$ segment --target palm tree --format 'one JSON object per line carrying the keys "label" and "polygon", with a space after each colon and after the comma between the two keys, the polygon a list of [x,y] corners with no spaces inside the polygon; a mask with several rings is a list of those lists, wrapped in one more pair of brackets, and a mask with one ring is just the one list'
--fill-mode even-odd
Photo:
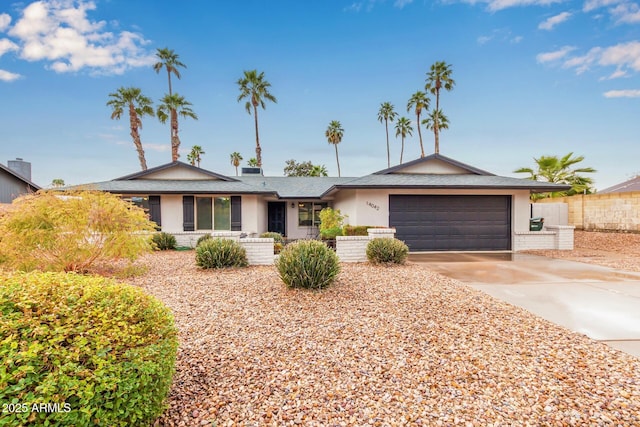
{"label": "palm tree", "polygon": [[204,154],[206,154],[203,150],[201,146],[197,145],[194,145],[191,150],[191,151],[187,156],[187,160],[189,161],[191,165],[195,166],[197,162],[197,167],[200,167],[201,157]]}
{"label": "palm tree", "polygon": [[179,156],[179,148],[180,144],[178,122],[178,117],[198,119],[197,115],[191,108],[191,103],[185,100],[185,98],[176,93],[171,95],[165,95],[165,97],[160,100],[161,103],[158,107],[157,112],[157,116],[161,123],[166,123],[167,119],[170,118],[171,134],[171,141],[172,161],[174,162],[178,160]]}
{"label": "palm tree", "polygon": [[421,151],[421,157],[425,156],[421,133],[420,124],[420,116],[423,109],[428,110],[430,105],[430,101],[426,94],[421,91],[416,91],[410,98],[407,105],[407,113],[414,109],[416,116],[416,120],[418,131],[419,138]]}
{"label": "palm tree", "polygon": [[389,102],[385,102],[381,104],[378,114],[378,120],[382,123],[384,120],[386,133],[387,151],[388,163],[388,167],[390,167],[390,149],[389,144],[388,121],[393,122],[397,116],[397,114],[394,110],[394,106]]}
{"label": "palm tree", "polygon": [[51,183],[51,186],[55,188],[63,187],[65,185],[65,181],[63,179],[57,178],[55,179],[53,179]]}
{"label": "palm tree", "polygon": [[336,120],[330,122],[325,134],[329,143],[329,144],[333,144],[335,148],[336,157],[338,172],[338,176],[341,177],[340,168],[338,153],[338,145],[341,141],[344,133],[344,129],[342,129],[340,122]]}
{"label": "palm tree", "polygon": [[240,165],[243,158],[238,152],[234,152],[230,154],[231,164],[235,167],[236,175],[237,177],[238,175],[238,168]]}
{"label": "palm tree", "polygon": [[514,171],[514,173],[529,173],[528,179],[545,182],[571,185],[571,189],[567,191],[532,195],[532,199],[536,199],[546,197],[555,197],[585,193],[590,194],[593,183],[592,178],[579,175],[583,173],[593,173],[597,171],[590,167],[585,167],[574,169],[571,167],[584,160],[584,156],[573,157],[573,151],[561,158],[554,156],[542,156],[534,159],[537,166],[536,170],[526,167],[520,168]]}
{"label": "palm tree", "polygon": [[401,136],[402,145],[400,159],[400,164],[402,164],[403,160],[404,141],[407,136],[412,136],[413,129],[411,126],[411,122],[407,117],[402,117],[398,119],[395,127],[396,131],[395,137]]}
{"label": "palm tree", "polygon": [[422,123],[426,128],[435,132],[435,126],[436,120],[438,123],[438,130],[445,130],[449,128],[449,121],[446,115],[442,114],[442,110],[434,110],[424,119],[423,119]]}
{"label": "palm tree", "polygon": [[244,70],[244,77],[239,79],[237,83],[241,92],[237,99],[239,103],[243,99],[247,99],[245,106],[247,113],[251,114],[251,109],[253,106],[253,111],[255,124],[256,146],[256,151],[257,167],[262,167],[262,163],[261,148],[259,140],[258,123],[258,106],[265,110],[265,100],[277,103],[276,99],[269,91],[270,83],[264,79],[264,71],[258,74],[257,70]]}
{"label": "palm tree", "polygon": [[112,110],[111,119],[120,119],[126,107],[128,109],[130,124],[130,134],[137,151],[142,171],[147,170],[147,166],[144,151],[138,130],[142,128],[142,122],[141,118],[146,115],[153,116],[154,112],[151,99],[141,94],[141,89],[134,87],[120,87],[116,92],[108,94],[111,99],[106,103]]}
{"label": "palm tree", "polygon": [[309,176],[324,177],[328,176],[328,172],[325,166],[323,165],[313,165]]}
{"label": "palm tree", "polygon": [[166,69],[168,76],[168,81],[169,95],[172,95],[171,74],[174,74],[179,80],[181,77],[178,67],[186,68],[186,65],[179,61],[179,55],[172,50],[167,48],[157,49],[156,56],[160,60],[153,65],[154,70],[158,73],[164,68]]}
{"label": "palm tree", "polygon": [[247,161],[247,165],[250,167],[258,167],[258,162],[256,158],[251,158]]}
{"label": "palm tree", "polygon": [[440,111],[439,102],[440,90],[443,88],[448,91],[452,90],[456,82],[451,77],[452,72],[451,65],[447,64],[443,61],[438,61],[431,65],[430,71],[427,74],[425,89],[436,96],[436,105],[433,126],[435,138],[435,154],[439,153],[439,137],[440,121],[438,115]]}

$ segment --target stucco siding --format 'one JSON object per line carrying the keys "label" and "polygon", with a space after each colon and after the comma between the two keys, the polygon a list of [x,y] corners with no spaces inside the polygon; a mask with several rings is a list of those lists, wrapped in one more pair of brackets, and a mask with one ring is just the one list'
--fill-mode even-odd
{"label": "stucco siding", "polygon": [[438,160],[433,160],[429,162],[408,166],[393,173],[404,174],[469,174],[469,171],[444,161]]}
{"label": "stucco siding", "polygon": [[184,168],[171,168],[158,171],[145,175],[144,179],[159,180],[218,180],[218,179],[210,175],[200,172],[196,170]]}

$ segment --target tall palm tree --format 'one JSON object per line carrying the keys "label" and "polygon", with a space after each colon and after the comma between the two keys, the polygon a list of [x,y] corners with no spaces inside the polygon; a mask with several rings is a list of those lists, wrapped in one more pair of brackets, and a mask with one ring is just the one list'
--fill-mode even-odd
{"label": "tall palm tree", "polygon": [[243,158],[238,152],[234,152],[230,154],[231,163],[235,168],[236,176],[238,176],[238,168],[240,165]]}
{"label": "tall palm tree", "polygon": [[414,109],[416,116],[416,120],[418,131],[420,145],[421,151],[421,157],[425,156],[420,126],[420,116],[423,109],[428,110],[430,105],[430,101],[425,92],[418,91],[410,97],[407,106],[407,113]]}
{"label": "tall palm tree", "polygon": [[191,150],[189,154],[187,155],[187,159],[190,163],[191,165],[196,166],[196,162],[197,163],[197,167],[200,167],[201,157],[203,154],[207,154],[203,151],[202,147],[198,145],[194,145]]}
{"label": "tall palm tree", "polygon": [[341,126],[341,122],[334,120],[330,122],[325,134],[329,143],[330,144],[334,145],[335,149],[336,157],[338,172],[338,176],[341,177],[340,168],[338,153],[338,145],[341,141],[345,130]]}
{"label": "tall palm tree", "polygon": [[573,157],[573,151],[561,158],[557,156],[542,156],[538,158],[534,158],[536,165],[536,170],[526,167],[520,168],[514,171],[514,173],[529,173],[528,179],[539,181],[554,183],[572,185],[571,189],[567,191],[532,195],[532,199],[547,197],[554,197],[579,194],[584,192],[591,193],[593,182],[592,178],[580,175],[584,173],[593,173],[597,171],[592,167],[571,168],[584,160],[584,156]]}
{"label": "tall palm tree", "polygon": [[426,128],[435,132],[436,127],[434,126],[437,121],[439,130],[445,130],[449,128],[450,123],[446,115],[440,110],[433,109],[425,119],[423,119],[422,123]]}
{"label": "tall palm tree", "polygon": [[451,77],[452,72],[451,65],[447,64],[443,61],[438,61],[431,65],[430,71],[427,74],[425,89],[436,96],[436,105],[433,126],[435,138],[435,153],[439,153],[439,137],[440,121],[438,115],[440,111],[439,101],[440,91],[443,87],[446,91],[451,91],[455,85],[455,81]]}
{"label": "tall palm tree", "polygon": [[237,99],[239,103],[242,99],[247,99],[245,106],[247,113],[251,114],[252,106],[254,115],[256,142],[256,153],[257,167],[262,167],[262,163],[261,148],[259,140],[258,123],[258,106],[265,110],[265,100],[277,103],[276,98],[269,91],[270,83],[264,79],[264,71],[258,74],[257,70],[244,70],[244,76],[237,81],[239,87],[240,93]]}
{"label": "tall palm tree", "polygon": [[166,69],[168,76],[168,81],[169,95],[172,95],[171,74],[174,74],[179,80],[181,77],[180,72],[177,67],[187,68],[185,64],[179,61],[179,55],[172,50],[168,48],[159,49],[158,47],[156,55],[159,61],[153,65],[154,70],[158,73],[164,68]]}
{"label": "tall palm tree", "polygon": [[157,116],[161,123],[165,123],[170,117],[171,135],[171,143],[172,161],[174,162],[178,160],[179,156],[179,151],[180,141],[179,137],[178,116],[185,118],[190,118],[197,120],[198,118],[196,114],[191,108],[192,104],[184,99],[186,98],[176,93],[171,95],[165,95],[160,101],[161,103],[158,107],[157,112]]}
{"label": "tall palm tree", "polygon": [[141,89],[134,87],[120,87],[116,92],[108,94],[111,99],[106,103],[112,110],[111,119],[120,119],[126,107],[128,109],[130,124],[130,134],[138,154],[139,159],[142,171],[147,170],[147,166],[144,151],[138,130],[142,128],[142,122],[141,118],[146,115],[153,116],[154,112],[151,99],[141,94]]}
{"label": "tall palm tree", "polygon": [[389,143],[388,122],[393,122],[397,116],[397,114],[394,110],[394,106],[389,102],[385,102],[381,104],[378,114],[378,119],[381,123],[384,121],[386,133],[387,152],[388,162],[388,167],[390,167],[390,150]]}
{"label": "tall palm tree", "polygon": [[404,163],[403,162],[404,141],[407,136],[412,136],[413,129],[411,126],[411,122],[407,117],[402,117],[398,119],[395,127],[396,131],[395,137],[401,136],[402,145],[401,147],[400,164]]}

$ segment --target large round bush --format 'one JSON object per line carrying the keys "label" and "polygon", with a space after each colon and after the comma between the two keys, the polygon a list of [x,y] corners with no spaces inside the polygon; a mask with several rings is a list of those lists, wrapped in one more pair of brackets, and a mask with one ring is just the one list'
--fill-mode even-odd
{"label": "large round bush", "polygon": [[[177,334],[171,313],[162,303],[132,286],[116,283],[106,278],[57,273],[0,274],[0,403],[15,405],[0,416],[10,425],[89,426],[147,426],[162,413],[173,375],[177,348]],[[42,405],[49,405],[49,411],[38,410]]]}
{"label": "large round bush", "polygon": [[248,265],[246,250],[237,242],[230,239],[213,238],[211,239],[206,239],[196,246],[196,264],[203,268],[217,268],[244,267]]}
{"label": "large round bush", "polygon": [[282,280],[288,287],[297,288],[322,289],[331,285],[340,271],[340,265],[339,260],[334,251],[329,248],[322,242],[313,240],[300,240],[286,246],[281,252],[276,262],[276,267]]}
{"label": "large round bush", "polygon": [[366,250],[367,259],[374,264],[404,264],[408,256],[409,249],[405,243],[395,238],[374,238],[368,244]]}

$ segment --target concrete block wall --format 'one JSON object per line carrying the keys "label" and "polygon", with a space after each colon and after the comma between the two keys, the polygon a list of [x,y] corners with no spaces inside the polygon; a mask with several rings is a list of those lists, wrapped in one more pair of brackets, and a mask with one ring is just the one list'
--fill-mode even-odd
{"label": "concrete block wall", "polygon": [[177,242],[177,246],[182,247],[186,247],[195,248],[197,241],[200,237],[210,233],[204,232],[181,232],[177,233],[170,233],[175,237]]}
{"label": "concrete block wall", "polygon": [[336,253],[341,262],[367,262],[366,251],[366,247],[370,240],[370,236],[336,236]]}
{"label": "concrete block wall", "polygon": [[573,250],[574,246],[574,231],[575,227],[569,226],[552,225],[550,226],[546,226],[545,228],[555,233],[554,240],[554,245],[555,249],[562,250]]}
{"label": "concrete block wall", "polygon": [[568,225],[572,225],[579,229],[591,230],[624,231],[640,232],[640,192],[626,192],[624,193],[592,194],[588,195],[577,195],[569,197],[542,199],[535,203],[548,203],[563,202],[568,204]]}
{"label": "concrete block wall", "polygon": [[526,231],[524,232],[514,232],[513,243],[513,250],[516,251],[532,250],[537,249],[555,249],[555,243],[556,233],[549,231]]}
{"label": "concrete block wall", "polygon": [[240,245],[244,247],[246,251],[248,262],[251,265],[272,265],[274,262],[274,238],[244,238],[239,240]]}

